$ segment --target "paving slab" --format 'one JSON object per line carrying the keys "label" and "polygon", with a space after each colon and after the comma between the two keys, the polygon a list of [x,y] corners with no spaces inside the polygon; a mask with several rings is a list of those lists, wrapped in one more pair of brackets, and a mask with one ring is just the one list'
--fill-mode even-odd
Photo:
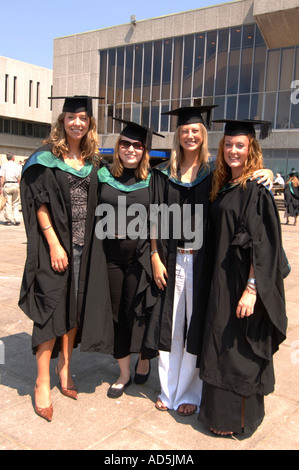
{"label": "paving slab", "polygon": [[[148,451],[148,456],[184,452],[194,456],[201,450],[299,450],[299,411],[298,407],[299,363],[299,318],[298,314],[299,296],[299,226],[285,225],[281,212],[283,240],[285,250],[292,268],[291,275],[285,280],[288,320],[288,336],[275,357],[276,384],[275,392],[265,399],[266,415],[262,424],[252,436],[216,437],[198,422],[197,415],[182,418],[173,411],[167,412],[157,411],[154,405],[159,391],[157,359],[152,361],[152,371],[148,382],[143,385],[132,384],[120,399],[112,400],[106,397],[108,388],[118,376],[118,365],[110,355],[81,353],[78,348],[73,352],[72,371],[79,394],[77,402],[60,394],[58,380],[55,374],[55,363],[51,364],[51,393],[54,410],[53,421],[49,423],[37,416],[33,408],[33,390],[36,374],[36,363],[31,351],[31,337],[32,323],[17,306],[19,292],[26,255],[26,238],[23,221],[20,226],[6,226],[0,213],[0,450],[104,450],[102,457],[111,461],[126,452]],[[133,355],[131,368],[133,374],[137,356]]]}

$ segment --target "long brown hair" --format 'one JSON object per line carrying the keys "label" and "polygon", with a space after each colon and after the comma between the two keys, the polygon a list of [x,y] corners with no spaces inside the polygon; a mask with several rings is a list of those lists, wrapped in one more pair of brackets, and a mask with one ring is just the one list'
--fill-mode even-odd
{"label": "long brown hair", "polygon": [[[80,144],[80,148],[82,155],[83,160],[89,161],[91,163],[95,165],[99,162],[100,158],[101,158],[99,150],[99,141],[97,132],[96,127],[96,122],[94,117],[90,117],[89,128],[87,133],[81,140]],[[52,130],[49,137],[43,142],[52,145],[52,153],[57,157],[61,157],[69,153],[69,146],[67,142],[67,138],[64,126],[65,111],[58,116],[57,120],[53,126]]]}
{"label": "long brown hair", "polygon": [[[246,180],[251,177],[254,171],[264,168],[262,152],[259,144],[258,140],[250,135],[248,135],[249,142],[248,155],[241,175],[238,181],[245,189],[246,185]],[[231,178],[231,169],[225,161],[224,156],[224,150],[225,136],[220,140],[217,156],[216,165],[216,169],[213,175],[211,197],[210,197],[213,202],[217,197],[219,191]]]}
{"label": "long brown hair", "polygon": [[[150,156],[146,146],[144,146],[143,155],[135,171],[135,177],[141,180],[146,180],[149,174],[150,165],[149,164]],[[124,167],[121,160],[119,156],[119,143],[122,137],[120,135],[116,143],[114,151],[113,160],[110,171],[114,177],[120,177],[124,171]]]}
{"label": "long brown hair", "polygon": [[[180,139],[181,125],[176,130],[174,134],[173,143],[173,148],[171,152],[170,160],[168,166],[170,169],[170,177],[177,179],[177,175],[178,169],[183,159],[183,150],[180,144]],[[200,128],[203,141],[201,147],[199,151],[198,159],[201,164],[207,165],[210,155],[208,149],[208,134],[206,129],[203,124],[199,123]]]}

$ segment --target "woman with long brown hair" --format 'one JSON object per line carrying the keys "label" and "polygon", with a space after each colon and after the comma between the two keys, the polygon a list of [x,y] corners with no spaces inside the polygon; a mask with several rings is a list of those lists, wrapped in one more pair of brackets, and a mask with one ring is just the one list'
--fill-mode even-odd
{"label": "woman with long brown hair", "polygon": [[280,220],[273,196],[266,187],[250,179],[255,171],[263,168],[262,152],[255,131],[255,126],[261,126],[263,138],[270,123],[259,121],[241,121],[221,120],[225,125],[224,136],[220,143],[212,185],[210,226],[208,236],[207,263],[212,269],[210,294],[206,314],[203,345],[201,353],[200,376],[203,381],[203,392],[199,419],[217,435],[230,435],[234,433],[253,433],[262,422],[264,415],[264,396],[272,392],[274,388],[273,354],[277,351],[281,342],[285,339],[287,322],[285,308],[283,277],[288,274],[288,268],[282,246]]}
{"label": "woman with long brown hair", "polygon": [[24,167],[21,180],[21,192],[23,213],[28,242],[27,247],[27,257],[19,301],[19,305],[34,323],[32,339],[32,347],[37,363],[37,376],[35,388],[35,413],[51,422],[53,412],[50,383],[50,358],[59,356],[56,372],[60,382],[61,392],[70,398],[77,399],[77,391],[74,385],[70,370],[70,361],[74,345],[80,340],[82,305],[85,292],[85,281],[88,268],[90,243],[95,210],[97,201],[97,172],[100,158],[95,120],[92,115],[92,98],[84,96],[66,97],[62,110],[45,145],[37,150],[27,161]]}

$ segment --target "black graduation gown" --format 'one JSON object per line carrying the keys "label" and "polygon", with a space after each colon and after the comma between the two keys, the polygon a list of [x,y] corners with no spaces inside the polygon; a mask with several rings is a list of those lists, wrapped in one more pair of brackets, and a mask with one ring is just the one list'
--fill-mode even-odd
{"label": "black graduation gown", "polygon": [[[175,274],[178,240],[173,235],[173,225],[170,224],[169,239],[157,238],[157,246],[161,260],[166,267],[168,275],[166,290],[160,291],[152,279],[151,293],[146,295],[147,307],[151,312],[146,342],[148,348],[155,350],[171,351],[173,307],[175,284]],[[190,185],[187,190],[194,192],[192,199],[196,204],[201,204],[203,208],[203,241],[202,246],[199,250],[195,250],[193,254],[193,311],[189,328],[187,334],[186,343],[187,351],[192,354],[198,355],[201,349],[204,315],[206,308],[207,295],[209,282],[208,276],[205,275],[204,266],[206,239],[210,204],[209,199],[212,175],[209,167],[203,167],[196,180],[196,184]],[[178,181],[171,181],[161,165],[153,169],[150,185],[150,202],[155,205],[166,204],[170,206],[174,204],[180,204],[182,191],[186,191],[186,186]],[[149,266],[144,272],[150,272]],[[146,258],[150,264],[149,257]]]}
{"label": "black graduation gown", "polygon": [[287,210],[287,213],[289,216],[296,217],[299,215],[299,187],[295,187],[290,181],[285,187],[284,192],[284,196],[285,206]]}
{"label": "black graduation gown", "polygon": [[[203,347],[200,366],[200,377],[207,383],[218,388],[246,397],[254,395],[266,395],[274,391],[273,355],[286,337],[287,319],[286,315],[283,277],[289,272],[286,264],[286,259],[282,246],[281,233],[279,217],[273,196],[265,187],[254,182],[248,182],[245,190],[239,185],[220,192],[211,209],[208,255],[213,267],[213,273],[205,325]],[[251,262],[253,264],[257,287],[257,298],[254,314],[247,318],[238,319],[236,315],[237,305],[246,286]]]}
{"label": "black graduation gown", "polygon": [[[32,345],[34,353],[39,343],[35,341],[35,332],[38,333],[38,338],[42,338],[42,342],[61,336],[75,327],[79,327],[79,332],[76,339],[76,346],[80,339],[86,282],[86,277],[89,270],[89,258],[91,237],[97,200],[97,167],[88,168],[90,175],[84,247],[82,253],[78,292],[76,298],[73,275],[72,230],[72,220],[69,184],[66,165],[62,165],[66,172],[59,167],[60,163],[51,153],[51,147],[47,145],[37,150],[26,163],[20,185],[23,215],[27,238],[27,255],[20,292],[19,305],[24,312],[34,323]],[[37,220],[37,210],[42,204],[46,204],[49,209],[54,229],[68,256],[69,266],[65,272],[59,273],[52,270],[50,263],[49,247]],[[53,357],[57,356],[59,349],[59,339],[53,351]],[[94,292],[95,303],[99,292]],[[102,269],[100,275],[105,278],[105,274]],[[47,166],[49,161],[52,167]]]}
{"label": "black graduation gown", "polygon": [[[143,344],[144,333],[148,322],[148,313],[143,307],[143,299],[145,291],[149,284],[148,276],[145,275],[143,265],[141,259],[145,251],[148,244],[147,238],[137,240],[136,254],[130,267],[130,272],[135,272],[136,282],[134,289],[130,294],[125,305],[122,305],[122,316],[121,321],[126,323],[132,331],[131,339],[130,352],[135,353],[143,351],[147,358],[155,357],[156,353],[146,349]],[[81,351],[87,351],[114,354],[114,334],[113,315],[110,298],[109,299],[109,307],[102,313],[101,300],[96,304],[93,303],[93,293],[90,297],[90,290],[102,290],[101,279],[95,275],[88,284],[86,299],[86,304],[84,324],[81,346]],[[147,200],[146,205],[148,205],[148,181],[140,181],[135,183],[129,179],[129,183],[123,183],[122,178],[118,179],[113,177],[110,173],[108,164],[106,168],[102,168],[99,172],[99,204],[102,203],[101,193],[105,184],[109,186],[109,197],[111,197],[111,205],[119,196],[125,197],[128,192],[133,192],[133,198],[134,202]],[[91,272],[95,273],[98,268],[100,254],[105,250],[105,240],[101,240],[94,230],[91,255]],[[95,219],[95,229],[101,222],[101,217],[99,214]],[[105,285],[104,295],[109,297],[109,283]],[[88,328],[89,334],[84,334]],[[128,175],[124,175],[126,179]]]}

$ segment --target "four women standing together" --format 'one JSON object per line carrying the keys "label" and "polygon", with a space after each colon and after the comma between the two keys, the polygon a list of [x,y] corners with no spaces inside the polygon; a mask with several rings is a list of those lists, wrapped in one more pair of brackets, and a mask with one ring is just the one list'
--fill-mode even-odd
{"label": "four women standing together", "polygon": [[[38,414],[50,420],[52,416],[49,381],[49,362],[57,338],[69,337],[68,348],[62,348],[57,370],[63,392],[73,397],[75,391],[69,371],[69,361],[75,338],[80,331],[81,350],[112,353],[118,361],[120,372],[119,379],[107,390],[110,398],[118,398],[131,383],[130,366],[130,353],[140,353],[135,368],[135,383],[145,383],[150,373],[150,359],[158,354],[161,391],[156,407],[160,410],[175,409],[180,415],[191,415],[203,403],[200,418],[216,433],[239,432],[243,429],[251,431],[261,422],[263,414],[262,397],[273,390],[272,356],[285,337],[286,327],[283,285],[283,254],[278,216],[270,193],[255,181],[249,181],[255,171],[263,168],[261,154],[250,123],[250,130],[239,122],[232,123],[238,130],[238,143],[224,137],[224,160],[218,155],[216,172],[210,168],[206,127],[212,107],[183,108],[167,113],[178,115],[178,122],[174,147],[169,164],[163,164],[150,171],[147,143],[151,130],[128,121],[117,142],[112,167],[101,163],[98,169],[97,152],[87,155],[83,143],[84,129],[76,129],[76,150],[73,135],[67,132],[67,112],[63,113],[65,147],[58,152],[50,148],[47,167],[39,151],[29,159],[22,178],[24,204],[30,206],[23,211],[27,234],[40,239],[43,256],[39,275],[37,249],[29,246],[19,306],[34,320],[33,346],[37,349],[38,373],[35,403]],[[128,235],[127,229],[133,222],[133,214],[129,210],[136,203],[147,209],[141,229],[134,239]],[[77,232],[81,233],[81,244],[78,266],[79,279],[77,300],[73,281],[76,277],[76,240],[71,256],[70,241]],[[95,167],[98,179],[96,197],[84,172]],[[77,208],[85,199],[95,209],[92,215],[81,218],[84,208]],[[63,187],[58,185],[57,177],[64,172],[71,174]],[[55,293],[55,300],[43,293],[48,282],[53,282],[49,293]],[[53,250],[50,235],[59,239],[61,248]],[[74,155],[79,155],[81,165],[74,176]],[[103,210],[113,206],[114,222]],[[61,202],[61,214],[52,206],[57,199]],[[66,234],[58,232],[63,226],[70,227]],[[74,190],[71,184],[74,177],[79,178]],[[86,119],[90,125],[91,114],[85,110]],[[235,360],[237,365],[232,376],[230,369]],[[166,221],[162,205],[168,208]],[[279,301],[273,311],[273,298]],[[50,197],[52,183],[55,198]],[[248,422],[253,411],[254,423]],[[35,192],[35,182],[42,181]],[[86,230],[87,224],[92,224],[92,230]],[[162,229],[168,224],[167,235]],[[126,213],[125,220],[118,216]]]}

